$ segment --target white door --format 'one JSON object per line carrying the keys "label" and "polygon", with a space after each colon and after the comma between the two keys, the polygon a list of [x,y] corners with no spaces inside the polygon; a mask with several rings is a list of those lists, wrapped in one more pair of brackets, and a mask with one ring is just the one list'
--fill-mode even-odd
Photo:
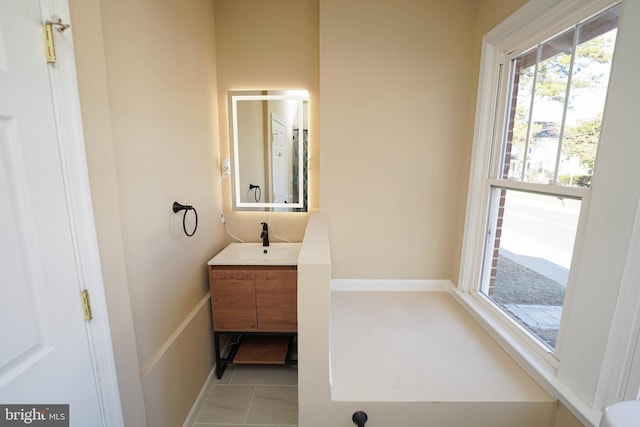
{"label": "white door", "polygon": [[271,203],[283,203],[287,202],[287,183],[286,138],[286,128],[284,123],[274,115],[272,115],[271,127],[272,137],[272,195]]}
{"label": "white door", "polygon": [[45,60],[39,0],[0,0],[0,201],[0,350],[0,404],[69,404],[71,426],[101,426],[102,421],[88,338],[80,298],[81,286],[72,236],[55,126],[47,65]]}

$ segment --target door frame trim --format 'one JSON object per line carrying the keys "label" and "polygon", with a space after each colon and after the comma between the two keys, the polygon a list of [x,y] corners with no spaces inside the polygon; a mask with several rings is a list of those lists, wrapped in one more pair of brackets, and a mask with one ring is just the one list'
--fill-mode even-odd
{"label": "door frame trim", "polygon": [[[60,158],[63,175],[67,205],[74,249],[76,269],[81,288],[78,292],[78,301],[80,310],[80,291],[85,288],[90,292],[93,320],[85,322],[92,361],[103,426],[124,426],[123,417],[105,295],[93,209],[83,131],[72,37],[73,27],[63,33],[55,31],[57,63],[48,65],[48,70]],[[66,24],[71,22],[68,0],[39,0],[40,4],[42,22],[52,19],[52,15],[58,15]]]}

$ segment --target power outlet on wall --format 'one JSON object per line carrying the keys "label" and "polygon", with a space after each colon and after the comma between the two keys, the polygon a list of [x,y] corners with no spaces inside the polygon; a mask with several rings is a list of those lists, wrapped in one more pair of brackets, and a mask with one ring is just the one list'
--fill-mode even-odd
{"label": "power outlet on wall", "polygon": [[222,167],[221,165],[222,173],[222,179],[226,179],[230,178],[230,159],[228,158],[224,158],[222,162]]}
{"label": "power outlet on wall", "polygon": [[219,216],[220,220],[222,224],[226,224],[226,221],[223,213],[220,213]]}

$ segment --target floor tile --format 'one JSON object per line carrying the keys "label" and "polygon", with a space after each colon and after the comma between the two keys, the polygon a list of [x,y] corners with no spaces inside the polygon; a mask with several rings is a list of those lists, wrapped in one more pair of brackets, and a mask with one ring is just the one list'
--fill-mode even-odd
{"label": "floor tile", "polygon": [[270,366],[268,365],[259,366],[253,365],[245,365],[243,366],[234,366],[235,370],[233,376],[230,380],[230,384],[267,385],[297,385],[297,367],[293,366],[277,365]]}
{"label": "floor tile", "polygon": [[202,399],[195,410],[195,418],[190,427],[237,427],[241,426],[264,427],[297,427],[297,414],[298,410],[297,393],[297,366],[271,365],[230,365],[221,379],[212,378]]}
{"label": "floor tile", "polygon": [[263,424],[294,425],[298,423],[298,386],[256,386],[255,392],[248,415],[246,420],[246,424]]}
{"label": "floor tile", "polygon": [[201,423],[218,423],[241,424],[245,422],[251,401],[255,390],[255,386],[217,385],[213,385],[209,394],[196,419],[196,424]]}

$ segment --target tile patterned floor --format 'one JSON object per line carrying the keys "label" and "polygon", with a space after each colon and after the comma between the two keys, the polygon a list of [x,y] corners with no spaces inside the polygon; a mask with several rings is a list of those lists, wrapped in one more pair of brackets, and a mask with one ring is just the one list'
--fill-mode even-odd
{"label": "tile patterned floor", "polygon": [[297,368],[293,366],[243,365],[233,365],[228,368],[220,380],[216,379],[210,383],[204,399],[200,402],[196,412],[195,420],[191,426],[195,427],[202,426],[231,427],[248,425],[255,426],[284,427],[298,426],[298,401]]}

